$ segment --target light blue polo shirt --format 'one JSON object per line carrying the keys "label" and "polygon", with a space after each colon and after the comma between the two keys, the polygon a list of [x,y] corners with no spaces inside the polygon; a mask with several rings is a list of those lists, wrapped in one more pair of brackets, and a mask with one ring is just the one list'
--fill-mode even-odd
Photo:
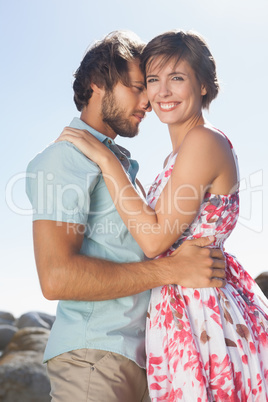
{"label": "light blue polo shirt", "polygon": [[[51,144],[30,162],[27,169],[26,191],[33,208],[33,220],[50,220],[69,223],[71,228],[73,223],[86,225],[86,229],[81,250],[81,254],[118,262],[137,262],[143,260],[144,254],[127,229],[120,217],[109,194],[100,170],[98,166],[86,157],[71,143],[65,141]],[[144,346],[146,314],[150,295],[150,290],[136,295],[107,301],[59,301],[56,315],[56,319],[51,331],[44,357],[45,361],[65,352],[83,348],[106,350],[121,354],[134,361],[140,366],[145,368],[145,350]],[[74,118],[69,126],[90,131],[94,136],[112,150],[121,162],[134,184],[138,166],[137,162],[131,159],[128,151],[116,145],[114,141],[93,129],[78,118]]]}

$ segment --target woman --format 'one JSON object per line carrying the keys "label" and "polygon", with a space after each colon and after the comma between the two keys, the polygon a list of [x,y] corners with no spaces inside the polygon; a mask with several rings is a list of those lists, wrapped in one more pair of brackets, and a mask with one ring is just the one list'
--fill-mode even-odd
{"label": "woman", "polygon": [[[238,217],[239,205],[238,187],[239,183],[237,164],[232,145],[225,135],[205,121],[202,112],[217,95],[219,89],[214,60],[204,40],[194,32],[172,31],[158,36],[148,43],[143,53],[142,62],[145,73],[148,97],[154,111],[162,122],[168,125],[173,150],[165,161],[163,172],[158,175],[147,196],[147,203],[138,196],[118,160],[108,149],[93,138],[78,131],[64,130],[61,140],[71,141],[99,165],[106,179],[106,183],[112,197],[116,201],[119,189],[122,202],[116,202],[116,206],[126,225],[147,256],[151,258],[169,255],[186,239],[214,234],[216,247],[221,247],[235,226]],[[227,285],[221,289],[206,288],[202,289],[184,288],[176,284],[153,289],[148,313],[147,332],[147,368],[149,388],[152,401],[268,401],[268,309],[266,300],[255,283],[233,256],[226,254],[227,264]]]}

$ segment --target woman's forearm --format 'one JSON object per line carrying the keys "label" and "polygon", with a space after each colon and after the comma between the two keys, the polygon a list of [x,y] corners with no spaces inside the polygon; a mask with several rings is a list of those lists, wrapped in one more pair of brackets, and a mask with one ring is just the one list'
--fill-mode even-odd
{"label": "woman's forearm", "polygon": [[[107,187],[119,214],[130,232],[147,256],[152,258],[169,248],[174,243],[174,239],[170,238],[167,234],[168,227],[165,215],[161,211],[157,212],[147,205],[146,201],[142,199],[130,180],[123,167],[116,157],[112,154],[108,158],[107,154],[99,163]],[[182,233],[176,232],[176,239]]]}

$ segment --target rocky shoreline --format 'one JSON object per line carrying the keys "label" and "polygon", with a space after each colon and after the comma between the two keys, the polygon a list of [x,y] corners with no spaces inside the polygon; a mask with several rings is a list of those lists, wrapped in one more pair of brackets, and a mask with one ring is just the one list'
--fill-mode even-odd
{"label": "rocky shoreline", "polygon": [[46,367],[43,363],[43,354],[52,325],[55,319],[55,317],[45,313],[37,312],[29,312],[21,316],[17,319],[11,314],[0,310],[0,401],[7,402],[48,402],[52,400],[49,395],[50,389],[50,385],[48,377],[46,373]]}
{"label": "rocky shoreline", "polygon": [[[33,311],[22,315],[17,320],[10,312],[0,311],[0,402],[50,402],[50,383],[46,371],[46,367],[43,363],[43,354],[55,316],[40,312]],[[255,280],[263,291],[266,297],[268,297],[268,272],[264,272],[258,276]]]}

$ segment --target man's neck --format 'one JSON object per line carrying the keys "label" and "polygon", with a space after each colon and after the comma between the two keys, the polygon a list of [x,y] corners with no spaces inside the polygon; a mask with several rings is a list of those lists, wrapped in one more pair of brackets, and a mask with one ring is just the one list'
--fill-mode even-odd
{"label": "man's neck", "polygon": [[100,111],[94,111],[92,107],[87,106],[87,107],[83,109],[81,113],[80,118],[83,122],[95,129],[97,131],[104,135],[113,139],[118,135],[112,130],[110,126],[103,122]]}

